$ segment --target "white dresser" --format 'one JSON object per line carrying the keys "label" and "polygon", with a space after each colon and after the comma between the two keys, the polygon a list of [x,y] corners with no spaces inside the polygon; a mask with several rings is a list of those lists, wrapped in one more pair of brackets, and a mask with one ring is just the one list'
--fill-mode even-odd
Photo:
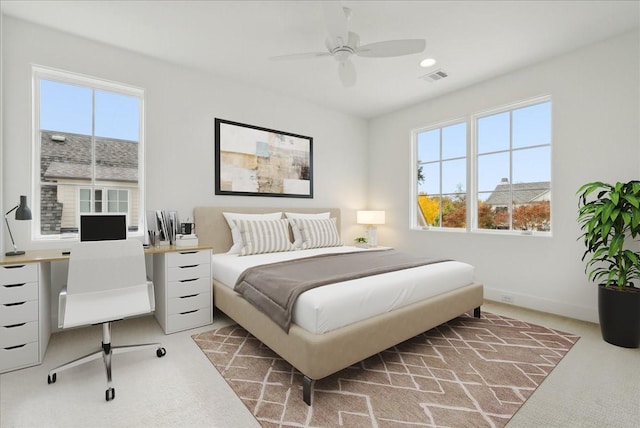
{"label": "white dresser", "polygon": [[213,322],[212,284],[211,265],[211,249],[187,249],[155,254],[153,261],[153,279],[156,305],[155,316],[166,334],[210,324]]}
{"label": "white dresser", "polygon": [[48,343],[50,335],[50,305],[49,288],[50,270],[47,265],[43,267],[40,263],[26,263],[22,264],[8,264],[0,265],[0,373],[35,365],[42,362]]}

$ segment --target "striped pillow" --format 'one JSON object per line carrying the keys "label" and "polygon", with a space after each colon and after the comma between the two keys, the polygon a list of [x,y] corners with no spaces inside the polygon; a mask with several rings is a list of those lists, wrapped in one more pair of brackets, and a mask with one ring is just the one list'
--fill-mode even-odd
{"label": "striped pillow", "polygon": [[289,239],[289,234],[288,223],[286,219],[274,220],[251,220],[239,219],[234,221],[242,236],[243,242],[243,246],[240,252],[240,256],[255,254],[288,251],[292,249],[292,245]]}
{"label": "striped pillow", "polygon": [[298,218],[296,219],[290,219],[292,226],[298,228],[302,237],[302,243],[300,247],[302,249],[343,246],[337,230],[335,218],[325,219],[312,219]]}

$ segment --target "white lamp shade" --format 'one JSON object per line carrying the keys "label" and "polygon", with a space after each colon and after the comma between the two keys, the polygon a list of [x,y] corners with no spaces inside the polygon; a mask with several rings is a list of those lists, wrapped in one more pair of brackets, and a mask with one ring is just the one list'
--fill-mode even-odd
{"label": "white lamp shade", "polygon": [[381,224],[385,224],[385,211],[357,211],[357,224],[376,225]]}

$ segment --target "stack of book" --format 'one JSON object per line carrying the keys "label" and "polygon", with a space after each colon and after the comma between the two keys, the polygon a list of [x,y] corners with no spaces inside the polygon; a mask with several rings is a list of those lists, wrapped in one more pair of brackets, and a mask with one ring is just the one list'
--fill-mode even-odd
{"label": "stack of book", "polygon": [[187,235],[177,234],[176,237],[175,242],[175,246],[178,247],[197,247],[198,245],[198,240],[197,236],[193,234]]}

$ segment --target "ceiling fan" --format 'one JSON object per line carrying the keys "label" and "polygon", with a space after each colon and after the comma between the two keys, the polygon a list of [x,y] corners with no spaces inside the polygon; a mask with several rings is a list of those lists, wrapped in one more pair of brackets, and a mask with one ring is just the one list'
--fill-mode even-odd
{"label": "ceiling fan", "polygon": [[325,44],[327,48],[327,52],[311,52],[294,54],[271,57],[272,60],[281,60],[302,59],[332,56],[338,63],[338,73],[342,84],[346,87],[353,86],[356,81],[356,69],[350,57],[356,55],[362,57],[393,57],[419,53],[425,49],[426,43],[424,39],[414,39],[392,40],[360,45],[360,38],[357,34],[348,30],[348,23],[352,13],[350,8],[340,6],[338,2],[323,2],[323,11],[328,34]]}

